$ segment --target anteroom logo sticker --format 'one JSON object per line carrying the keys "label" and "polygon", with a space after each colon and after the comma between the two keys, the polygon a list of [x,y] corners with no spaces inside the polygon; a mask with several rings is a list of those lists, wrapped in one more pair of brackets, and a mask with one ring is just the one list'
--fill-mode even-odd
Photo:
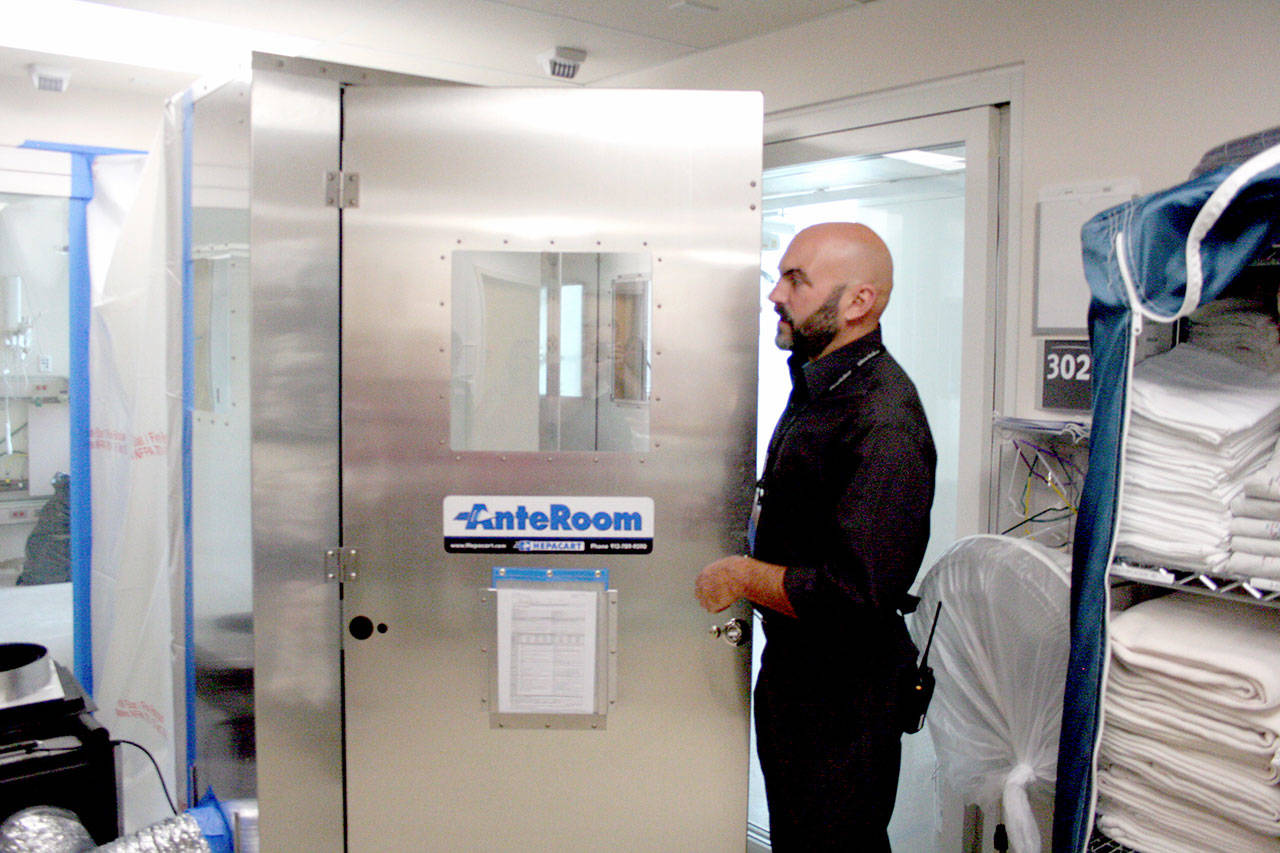
{"label": "anteroom logo sticker", "polygon": [[654,535],[654,503],[649,497],[449,495],[443,501],[444,550],[454,553],[537,553],[646,554],[652,551]]}

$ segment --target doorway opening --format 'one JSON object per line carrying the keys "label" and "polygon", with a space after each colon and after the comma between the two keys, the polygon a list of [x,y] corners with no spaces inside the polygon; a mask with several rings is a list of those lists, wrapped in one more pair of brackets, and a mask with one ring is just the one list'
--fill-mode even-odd
{"label": "doorway opening", "polygon": [[[806,226],[829,221],[856,221],[868,225],[886,241],[894,261],[894,290],[881,324],[885,345],[916,383],[938,450],[937,489],[931,520],[931,537],[920,575],[960,536],[984,531],[982,448],[987,447],[994,391],[994,278],[996,193],[998,110],[982,108],[768,144],[764,171],[757,472],[762,471],[769,439],[791,389],[785,355],[775,347],[776,316],[766,298],[777,278],[779,262],[792,237]],[[935,789],[935,755],[928,733],[904,737],[902,768],[890,838],[895,849],[943,850],[943,825],[950,825],[959,807]],[[749,850],[768,850],[768,812],[752,732],[748,827]],[[754,683],[762,644],[756,644],[752,674]]]}

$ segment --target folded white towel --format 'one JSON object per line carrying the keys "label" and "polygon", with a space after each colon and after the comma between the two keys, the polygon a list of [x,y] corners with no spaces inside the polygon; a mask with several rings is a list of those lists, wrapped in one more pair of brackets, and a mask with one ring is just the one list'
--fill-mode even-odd
{"label": "folded white towel", "polygon": [[1280,520],[1280,500],[1274,500],[1244,496],[1240,496],[1231,502],[1230,509],[1234,516],[1264,519],[1269,520]]}
{"label": "folded white towel", "polygon": [[1268,538],[1262,538],[1239,535],[1233,535],[1231,541],[1231,547],[1233,551],[1242,553],[1272,557],[1280,557],[1280,541]]}
{"label": "folded white towel", "polygon": [[1221,573],[1235,577],[1252,578],[1259,578],[1271,580],[1280,579],[1280,557],[1274,557],[1245,553],[1231,553],[1221,568]]}
{"label": "folded white towel", "polygon": [[1218,444],[1227,435],[1250,428],[1280,409],[1280,376],[1240,365],[1224,356],[1187,344],[1146,359],[1135,367],[1130,392],[1134,410],[1212,444]]}
{"label": "folded white towel", "polygon": [[1280,479],[1272,472],[1268,471],[1264,473],[1251,476],[1244,481],[1243,491],[1246,496],[1276,501],[1280,501]]}
{"label": "folded white towel", "polygon": [[1239,766],[1212,755],[1191,750],[1174,750],[1153,739],[1133,735],[1111,726],[1103,731],[1100,756],[1104,765],[1120,766],[1133,773],[1135,778],[1170,796],[1184,799],[1260,833],[1280,835],[1280,787],[1252,776],[1245,764]]}
{"label": "folded white towel", "polygon": [[1269,766],[1280,767],[1280,711],[1249,712],[1226,708],[1216,703],[1179,690],[1172,680],[1159,681],[1149,675],[1136,675],[1114,659],[1110,668],[1104,701],[1106,720],[1134,732],[1172,743],[1213,750],[1227,749],[1251,756]]}
{"label": "folded white towel", "polygon": [[1274,520],[1257,519],[1244,517],[1233,517],[1229,526],[1229,530],[1233,535],[1274,540],[1280,539],[1280,521]]}
{"label": "folded white towel", "polygon": [[[1165,850],[1192,853],[1215,851],[1237,853],[1276,853],[1277,841],[1275,837],[1250,830],[1209,811],[1177,798],[1169,796],[1136,779],[1121,768],[1112,767],[1099,770],[1097,774],[1099,825],[1115,840],[1127,843],[1131,840],[1136,850],[1151,851]],[[1141,826],[1130,822],[1124,829],[1135,833],[1129,839],[1118,838],[1116,834],[1117,823],[1107,823],[1104,818],[1139,817],[1143,818]],[[1158,835],[1149,832],[1150,828],[1158,828]]]}
{"label": "folded white towel", "polygon": [[1183,593],[1176,593],[1137,604],[1112,618],[1109,629],[1113,655],[1135,671],[1158,674],[1181,684],[1185,693],[1231,708],[1256,711],[1280,708],[1280,610],[1261,607],[1245,607],[1236,602]]}

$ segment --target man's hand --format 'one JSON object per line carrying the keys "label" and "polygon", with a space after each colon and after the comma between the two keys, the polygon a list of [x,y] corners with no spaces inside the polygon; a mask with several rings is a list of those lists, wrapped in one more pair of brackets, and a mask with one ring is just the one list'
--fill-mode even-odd
{"label": "man's hand", "polygon": [[695,582],[695,595],[700,605],[709,612],[716,613],[725,609],[743,597],[746,593],[747,557],[731,556],[716,561],[704,567]]}
{"label": "man's hand", "polygon": [[695,582],[695,595],[700,605],[709,612],[718,613],[743,598],[757,605],[764,606],[784,615],[795,616],[795,611],[787,596],[784,583],[786,568],[745,556],[729,556],[711,563],[702,570]]}

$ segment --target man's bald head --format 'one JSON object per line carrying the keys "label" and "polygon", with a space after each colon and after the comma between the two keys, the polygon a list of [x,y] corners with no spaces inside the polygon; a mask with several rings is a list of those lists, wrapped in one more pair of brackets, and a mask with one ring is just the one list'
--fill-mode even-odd
{"label": "man's bald head", "polygon": [[892,259],[885,243],[873,230],[859,223],[834,222],[811,226],[799,232],[788,247],[780,264],[780,279],[770,296],[780,316],[778,342],[781,347],[802,349],[811,358],[816,358],[875,329],[887,304],[892,287]]}

